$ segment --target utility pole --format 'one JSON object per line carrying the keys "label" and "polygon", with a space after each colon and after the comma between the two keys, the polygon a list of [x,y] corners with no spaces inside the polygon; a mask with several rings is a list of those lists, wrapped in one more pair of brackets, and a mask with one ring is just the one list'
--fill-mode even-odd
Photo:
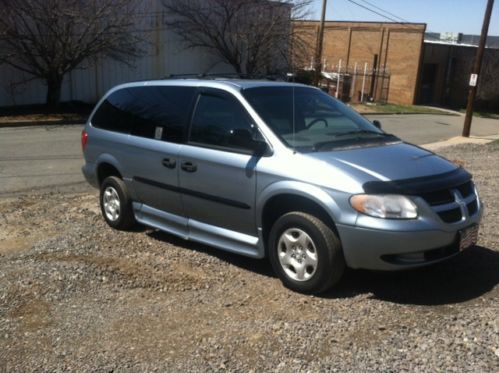
{"label": "utility pole", "polygon": [[323,0],[322,6],[322,10],[320,23],[318,39],[316,47],[315,64],[314,85],[318,86],[320,80],[322,68],[321,62],[322,56],[323,43],[324,33],[324,27],[326,11],[327,0]]}
{"label": "utility pole", "polygon": [[481,35],[473,68],[469,83],[469,92],[467,106],[462,135],[464,137],[469,137],[470,133],[473,111],[473,107],[477,90],[478,79],[481,69],[482,61],[487,37],[494,0],[488,0],[483,23],[482,28]]}

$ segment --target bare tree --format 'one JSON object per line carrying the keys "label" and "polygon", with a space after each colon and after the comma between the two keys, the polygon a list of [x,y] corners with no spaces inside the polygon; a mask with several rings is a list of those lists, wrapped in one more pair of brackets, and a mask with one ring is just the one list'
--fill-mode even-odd
{"label": "bare tree", "polygon": [[[258,0],[162,0],[168,14],[167,24],[182,40],[188,48],[202,47],[208,50],[222,61],[232,66],[237,73],[253,74],[258,73],[272,73],[289,67],[292,60],[292,50],[297,51],[300,44],[298,35],[293,35],[294,29],[291,24],[292,19],[302,19],[307,13],[311,0],[284,0],[278,1]],[[290,48],[293,42],[294,48]]]}
{"label": "bare tree", "polygon": [[0,0],[1,15],[0,20],[0,63],[5,63],[34,77],[42,79],[46,82],[47,88],[46,103],[53,106],[57,105],[60,99],[62,82],[65,74],[78,67],[91,57],[102,54],[127,63],[141,53],[138,47],[139,39],[134,31],[135,24],[133,14],[135,3],[131,0]]}

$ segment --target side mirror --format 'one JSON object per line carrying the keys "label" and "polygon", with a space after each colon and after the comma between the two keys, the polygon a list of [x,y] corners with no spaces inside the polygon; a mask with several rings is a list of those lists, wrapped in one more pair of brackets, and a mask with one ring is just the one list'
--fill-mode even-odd
{"label": "side mirror", "polygon": [[230,144],[236,147],[246,149],[253,150],[256,155],[262,156],[267,154],[271,151],[266,141],[262,138],[258,136],[254,136],[250,130],[242,128],[238,128],[230,131]]}
{"label": "side mirror", "polygon": [[382,129],[381,122],[377,120],[373,120],[372,122],[374,126],[380,129]]}
{"label": "side mirror", "polygon": [[254,140],[254,154],[258,156],[268,156],[272,155],[272,153],[271,149],[265,140]]}

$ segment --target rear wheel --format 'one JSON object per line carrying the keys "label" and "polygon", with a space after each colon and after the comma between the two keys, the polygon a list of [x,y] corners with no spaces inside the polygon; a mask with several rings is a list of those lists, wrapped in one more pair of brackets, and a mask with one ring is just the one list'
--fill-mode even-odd
{"label": "rear wheel", "polygon": [[271,230],[268,244],[270,260],[275,272],[280,278],[284,285],[293,290],[304,293],[320,293],[329,289],[339,281],[344,272],[345,264],[340,242],[334,231],[316,217],[302,212],[291,212],[280,217],[274,224]]}
{"label": "rear wheel", "polygon": [[116,229],[123,230],[129,229],[136,223],[132,207],[131,199],[125,184],[120,178],[113,176],[105,178],[100,187],[100,203],[102,214],[108,225]]}

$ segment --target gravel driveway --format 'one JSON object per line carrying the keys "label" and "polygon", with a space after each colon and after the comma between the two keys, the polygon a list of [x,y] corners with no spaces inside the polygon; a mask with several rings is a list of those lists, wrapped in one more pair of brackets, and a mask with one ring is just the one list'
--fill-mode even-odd
{"label": "gravel driveway", "polygon": [[215,370],[248,371],[456,371],[499,372],[499,188],[499,144],[483,146],[462,146],[443,149],[441,153],[454,160],[462,161],[474,175],[486,208],[478,245],[447,262],[427,269],[395,273],[382,273],[350,270],[335,290],[321,297],[304,296],[285,289],[274,276],[268,263],[228,254],[147,228],[139,228],[134,232],[113,231],[105,225],[97,206],[97,193],[69,194],[36,193],[0,200],[0,371],[113,371],[208,371]]}

